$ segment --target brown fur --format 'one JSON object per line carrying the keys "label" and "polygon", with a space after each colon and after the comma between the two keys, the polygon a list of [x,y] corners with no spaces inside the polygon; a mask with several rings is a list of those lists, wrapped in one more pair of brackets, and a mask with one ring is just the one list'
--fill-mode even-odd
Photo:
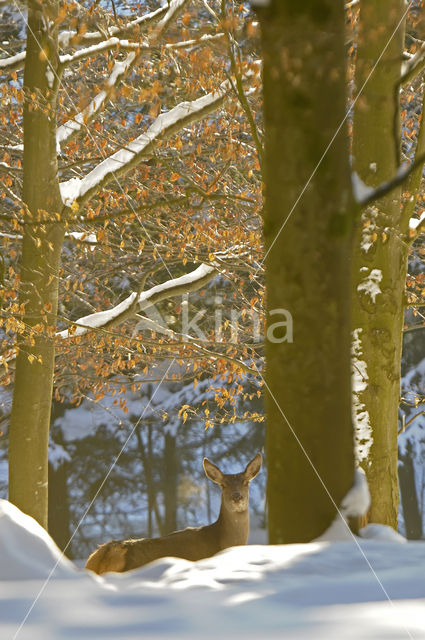
{"label": "brown fur", "polygon": [[108,571],[121,572],[125,570],[126,562],[127,548],[119,541],[112,540],[99,546],[97,550],[90,555],[85,566],[88,569],[100,575]]}
{"label": "brown fur", "polygon": [[220,514],[217,521],[212,524],[195,528],[189,528],[169,534],[160,538],[144,539],[112,540],[102,545],[90,555],[86,564],[86,568],[98,574],[109,572],[123,572],[143,566],[157,559],[170,556],[196,561],[213,555],[218,552],[231,546],[247,544],[249,530],[249,483],[259,472],[263,461],[259,452],[242,473],[234,474],[223,474],[218,467],[205,458],[204,469],[207,476],[221,487],[222,495]]}

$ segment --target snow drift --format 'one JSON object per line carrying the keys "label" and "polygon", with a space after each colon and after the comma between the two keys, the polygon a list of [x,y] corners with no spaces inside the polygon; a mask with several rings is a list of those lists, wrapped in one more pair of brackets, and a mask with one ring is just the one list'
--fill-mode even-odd
{"label": "snow drift", "polygon": [[213,557],[197,562],[166,558],[126,574],[108,574],[101,578],[77,568],[63,557],[46,532],[30,518],[6,501],[0,501],[0,638],[25,640],[99,639],[139,640],[143,638],[197,638],[271,638],[337,640],[425,638],[425,544],[390,536],[391,542],[375,539],[388,534],[387,529],[374,525],[368,532],[374,539],[275,546],[259,545],[231,548]]}

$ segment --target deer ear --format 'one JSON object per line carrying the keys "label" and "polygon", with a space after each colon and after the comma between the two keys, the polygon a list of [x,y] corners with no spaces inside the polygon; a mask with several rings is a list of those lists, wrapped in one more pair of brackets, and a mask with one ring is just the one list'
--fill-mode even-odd
{"label": "deer ear", "polygon": [[262,458],[261,453],[257,453],[257,454],[251,462],[249,462],[244,472],[246,479],[250,481],[257,476],[260,471],[262,464]]}
{"label": "deer ear", "polygon": [[206,476],[214,482],[220,484],[222,481],[223,474],[217,466],[212,463],[206,458],[203,459],[203,465]]}

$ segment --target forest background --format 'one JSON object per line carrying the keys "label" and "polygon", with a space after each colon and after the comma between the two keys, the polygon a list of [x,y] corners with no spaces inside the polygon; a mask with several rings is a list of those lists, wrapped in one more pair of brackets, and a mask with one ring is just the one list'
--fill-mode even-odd
{"label": "forest background", "polygon": [[[5,498],[8,484],[15,501],[44,524],[62,549],[83,517],[68,554],[83,558],[96,542],[119,536],[162,534],[184,525],[211,521],[217,505],[202,477],[201,459],[204,454],[235,469],[264,445],[264,250],[262,241],[264,145],[261,74],[260,20],[266,33],[267,12],[255,14],[247,2],[185,2],[181,0],[162,6],[157,2],[28,4],[2,3],[1,179],[2,183],[2,279],[1,352],[3,372],[0,491]],[[402,28],[386,48],[380,64],[347,118],[353,137],[354,194],[361,209],[352,259],[363,279],[353,282],[355,328],[375,337],[354,353],[358,459],[368,472],[373,496],[380,487],[382,509],[372,520],[397,525],[397,430],[399,435],[400,485],[403,494],[400,529],[410,537],[423,537],[425,491],[423,413],[425,370],[423,355],[424,262],[421,167],[376,204],[364,201],[366,184],[373,188],[395,177],[400,163],[421,159],[422,67],[421,3],[394,3],[384,15],[363,15],[363,32],[356,1],[346,4],[345,54],[348,61],[348,105],[370,70],[361,68],[362,56],[376,60],[399,22]],[[254,489],[253,504],[258,524],[265,526],[265,476]],[[370,379],[381,388],[379,407],[356,374],[367,363]],[[308,421],[317,408],[299,383],[296,398]],[[384,323],[392,317],[384,339],[376,340],[370,311]],[[374,124],[367,89],[377,93],[381,95],[378,124]],[[400,343],[404,328],[402,397],[397,393],[401,352],[386,347]],[[366,143],[373,142],[384,160],[374,170]],[[315,244],[312,232],[308,244],[298,249],[298,260],[305,263]],[[390,468],[388,488],[382,486],[381,452]],[[386,28],[366,39],[360,34],[382,22]],[[332,440],[323,432],[323,446],[332,464]],[[372,42],[377,51],[363,53],[363,42]],[[302,118],[302,105],[295,105],[293,118]],[[389,217],[385,197],[392,199],[393,217]],[[395,87],[401,87],[400,104],[394,100]],[[289,472],[283,484],[297,481]],[[284,315],[285,341],[290,323]],[[364,411],[371,417],[365,432]],[[25,21],[31,26],[27,43]],[[307,305],[304,315],[316,311]],[[9,480],[6,463],[9,444]]]}

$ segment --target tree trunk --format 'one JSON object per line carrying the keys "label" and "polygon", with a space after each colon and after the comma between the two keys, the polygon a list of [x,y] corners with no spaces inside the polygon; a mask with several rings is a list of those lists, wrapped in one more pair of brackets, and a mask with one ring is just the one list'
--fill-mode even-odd
{"label": "tree trunk", "polygon": [[[64,232],[62,223],[51,223],[63,208],[59,190],[56,151],[56,103],[55,88],[50,80],[57,65],[57,35],[51,24],[57,2],[45,2],[37,8],[29,8],[24,86],[25,97],[24,114],[23,199],[27,208],[22,250],[19,300],[24,309],[25,333],[19,338],[9,440],[9,499],[26,513],[34,517],[42,526],[47,527],[48,479],[48,442],[54,367],[54,337],[58,297],[58,282],[60,258]],[[46,224],[33,224],[38,221],[46,221]]]}
{"label": "tree trunk", "polygon": [[400,456],[399,475],[400,491],[402,499],[402,505],[405,527],[405,534],[407,539],[422,539],[422,519],[419,507],[416,487],[414,466],[413,459],[414,454],[411,442],[407,440],[404,454]]}
{"label": "tree trunk", "polygon": [[[356,227],[353,257],[353,327],[355,339],[354,376],[359,380],[355,392],[354,409],[358,460],[366,471],[372,499],[369,520],[397,528],[398,498],[397,459],[397,431],[400,394],[400,373],[405,282],[407,267],[408,244],[402,240],[407,234],[408,222],[402,219],[400,187],[365,209]],[[356,93],[360,90],[386,45],[387,49],[367,82],[355,107],[353,129],[353,169],[367,186],[376,186],[395,176],[399,164],[400,134],[398,94],[395,90],[399,79],[403,44],[403,28],[399,27],[390,41],[405,8],[402,0],[389,0],[385,2],[374,0],[361,5],[356,71]]]}
{"label": "tree trunk", "polygon": [[[264,231],[266,255],[267,317],[266,363],[267,403],[267,447],[269,536],[271,544],[309,541],[323,532],[330,524],[342,499],[353,483],[354,469],[350,374],[350,260],[354,207],[352,203],[346,127],[342,127],[322,161],[322,156],[345,116],[345,97],[344,4],[335,0],[275,1],[259,12],[261,20],[264,69],[264,106],[266,137],[265,185],[266,199]],[[289,331],[280,332],[272,324],[283,318],[272,314],[275,309],[285,309],[293,315],[293,343]],[[300,201],[291,212],[301,193]]]}
{"label": "tree trunk", "polygon": [[[54,467],[49,463],[48,488],[48,501],[49,505],[48,512],[48,530],[50,535],[61,550],[65,549],[71,537],[70,526],[70,514],[68,492],[67,482],[69,466],[67,462],[63,462]],[[72,558],[72,549],[68,547],[66,551],[67,557]]]}
{"label": "tree trunk", "polygon": [[176,530],[177,528],[177,469],[176,446],[176,437],[172,434],[166,431],[164,441],[164,505],[165,515],[164,528],[166,534]]}

